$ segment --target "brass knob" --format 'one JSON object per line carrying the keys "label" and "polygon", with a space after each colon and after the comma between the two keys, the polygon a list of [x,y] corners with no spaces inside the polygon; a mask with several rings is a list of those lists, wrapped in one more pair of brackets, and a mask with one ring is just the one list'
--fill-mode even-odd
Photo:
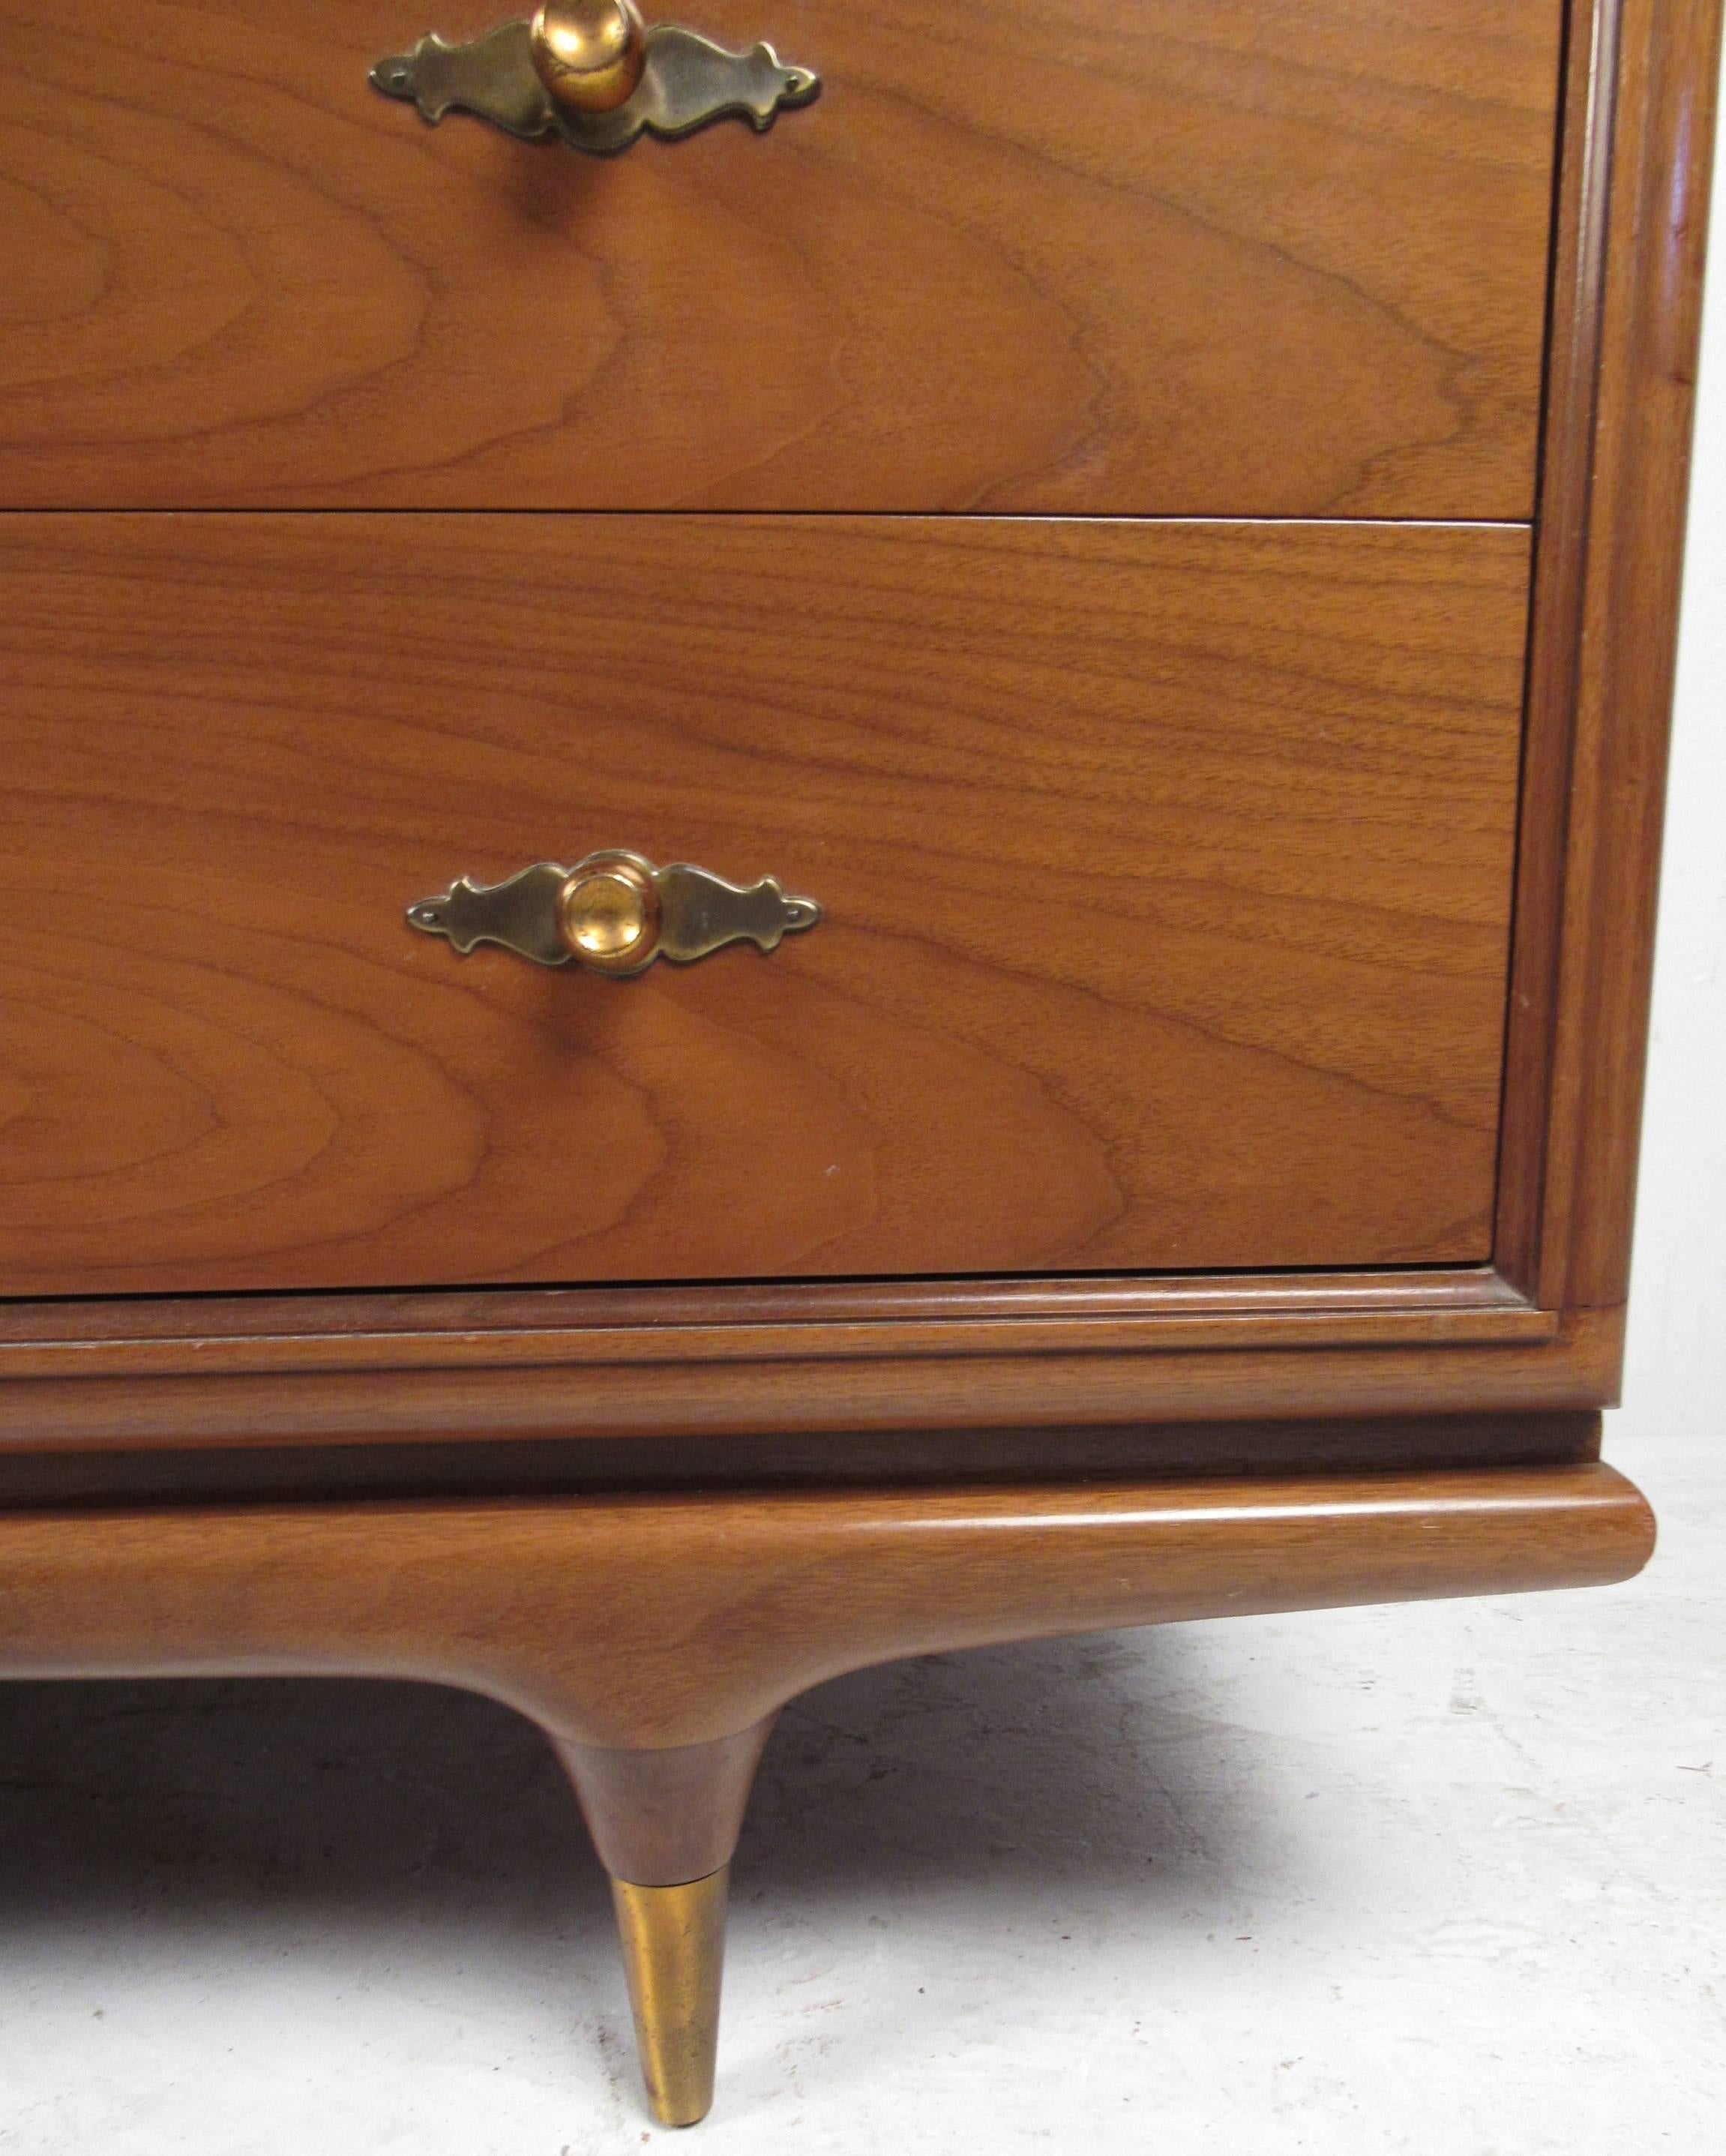
{"label": "brass knob", "polygon": [[661,912],[658,891],[653,881],[629,856],[622,854],[592,857],[569,876],[557,897],[557,930],[571,956],[593,970],[621,974],[637,973],[651,962],[658,944]]}
{"label": "brass knob", "polygon": [[571,113],[598,114],[613,111],[627,102],[641,81],[647,56],[644,23],[632,0],[540,0],[530,23],[530,46],[534,69],[555,104]]}

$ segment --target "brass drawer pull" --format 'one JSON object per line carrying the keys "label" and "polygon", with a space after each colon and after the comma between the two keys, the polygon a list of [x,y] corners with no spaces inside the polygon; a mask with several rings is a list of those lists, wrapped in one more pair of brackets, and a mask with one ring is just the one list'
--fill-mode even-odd
{"label": "brass drawer pull", "polygon": [[787,896],[774,876],[743,887],[686,863],[659,868],[639,855],[619,849],[592,853],[571,868],[548,861],[537,864],[498,884],[483,886],[461,876],[443,895],[418,901],[407,909],[407,922],[420,932],[446,937],[463,956],[482,942],[493,942],[541,965],[558,967],[572,960],[592,970],[622,978],[638,973],[661,956],[677,963],[691,963],[735,941],[749,940],[767,952],[776,948],[784,934],[811,928],[822,919],[822,907],[808,897]]}
{"label": "brass drawer pull", "polygon": [[517,136],[530,140],[555,133],[576,148],[605,155],[626,148],[644,131],[673,139],[727,115],[744,116],[759,132],[769,127],[780,108],[807,104],[818,93],[819,79],[809,69],[783,65],[766,43],[735,53],[674,24],[646,27],[633,0],[542,0],[530,19],[512,21],[469,43],[450,45],[434,32],[421,38],[411,52],[381,59],[371,70],[370,80],[383,94],[415,104],[424,119],[435,124],[451,109],[464,110]]}

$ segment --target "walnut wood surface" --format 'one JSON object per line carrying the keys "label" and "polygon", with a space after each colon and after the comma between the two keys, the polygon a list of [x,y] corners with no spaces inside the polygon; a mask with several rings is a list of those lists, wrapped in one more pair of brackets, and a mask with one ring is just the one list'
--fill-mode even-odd
{"label": "walnut wood surface", "polygon": [[[1570,784],[1582,654],[1579,630],[1587,543],[1601,357],[1601,318],[1611,206],[1615,125],[1620,117],[1621,0],[1579,0],[1572,10],[1554,230],[1553,300],[1534,576],[1524,780],[1496,1229],[1494,1257],[1507,1277],[1532,1297],[1538,1292],[1552,1102],[1553,1053],[1560,947],[1564,938],[1564,866],[1574,808]],[[1629,100],[1621,113],[1624,131],[1635,136],[1640,125]]]}
{"label": "walnut wood surface", "polygon": [[530,1714],[562,1743],[629,1749],[704,1744],[751,1729],[798,1691],[843,1671],[915,1653],[1198,1617],[1598,1584],[1630,1576],[1651,1553],[1653,1521],[1632,1486],[1599,1464],[1474,1474],[808,1492],[754,1492],[511,1502],[0,1516],[0,1676],[26,1676],[305,1673],[426,1678],[483,1691]]}
{"label": "walnut wood surface", "polygon": [[[1480,1474],[681,1495],[162,1512],[0,1515],[0,1676],[335,1674],[423,1678],[479,1691],[535,1717],[570,1770],[600,1855],[614,1877],[639,1883],[617,1891],[644,2067],[658,2116],[685,2123],[710,2102],[720,1945],[714,1936],[691,2030],[689,1987],[643,1982],[640,1890],[703,1880],[707,1924],[721,1926],[725,1874],[761,1748],[780,1705],[825,1677],[909,1654],[1211,1615],[1599,1584],[1633,1573],[1652,1551],[1654,1523],[1637,1491],[1594,1464]],[[700,2086],[692,2103],[668,2104],[660,2066],[668,2035],[694,2035]]]}
{"label": "walnut wood surface", "polygon": [[218,0],[198,8],[123,0],[3,0],[8,125],[0,132],[0,502],[34,506],[659,506],[1527,517],[1533,503],[1561,0],[1135,0],[931,8],[899,0],[703,0],[690,21],[734,44],[766,35],[825,78],[822,99],[761,139],[737,123],[606,162],[510,140],[459,116],[433,129],[368,88],[367,66],[431,28],[467,36],[510,14],[504,0]]}
{"label": "walnut wood surface", "polygon": [[576,1743],[557,1736],[553,1741],[573,1784],[597,1851],[612,1876],[648,1887],[673,1885],[708,1877],[729,1861],[735,1849],[757,1767],[776,1717],[771,1713],[750,1728],[705,1743],[641,1750]]}
{"label": "walnut wood surface", "polygon": [[[0,528],[7,889],[0,1288],[11,1294],[411,1286],[424,1282],[1472,1262],[1489,1254],[1529,543],[1520,529],[668,519],[15,517]],[[619,844],[812,892],[829,917],[769,958],[745,949],[621,984],[413,936],[402,908],[446,881]]]}
{"label": "walnut wood surface", "polygon": [[486,1356],[504,1337],[518,1348],[560,1334],[656,1329],[812,1327],[988,1319],[1079,1321],[1114,1327],[1150,1318],[1174,1324],[1222,1318],[1260,1338],[1289,1319],[1334,1318],[1349,1326],[1369,1318],[1392,1337],[1421,1337],[1437,1318],[1484,1338],[1544,1337],[1554,1322],[1488,1266],[1261,1274],[1095,1275],[1058,1277],[628,1284],[545,1288],[166,1296],[0,1301],[0,1376],[86,1373],[158,1374],[221,1354],[224,1368],[277,1367],[315,1355],[346,1365],[411,1362],[433,1335],[446,1350]]}
{"label": "walnut wood surface", "polygon": [[[533,1714],[557,1743],[612,1870],[660,1884],[724,1861],[767,1719],[806,1685],[894,1656],[1133,1622],[1620,1579],[1648,1555],[1647,1507],[1590,1455],[1618,1373],[1714,64],[1718,0],[1575,0],[1570,8],[1504,1116],[1497,1115],[1516,761],[1560,6],[1071,0],[1058,16],[706,0],[700,26],[820,66],[827,98],[761,142],[737,128],[598,167],[383,105],[363,69],[433,23],[362,0],[200,9],[3,0],[9,78],[0,150],[0,502],[33,506],[895,508],[1502,518],[1498,531],[501,520],[8,518],[0,535],[8,936],[0,950],[0,1292],[177,1296],[1,1316],[0,1675],[368,1673],[469,1685]],[[450,876],[619,839],[808,886],[832,910],[817,937],[619,990],[411,942],[399,907]]]}
{"label": "walnut wood surface", "polygon": [[[1627,1291],[1702,288],[1720,58],[1720,0],[1602,0],[1584,28],[1602,55],[1600,81],[1578,84],[1560,288],[1533,661],[1498,1253],[1508,1276],[1547,1306],[1621,1305]],[[1606,117],[1613,118],[1609,185]]]}
{"label": "walnut wood surface", "polygon": [[[614,1363],[584,1360],[591,1335],[562,1292],[492,1291],[499,1322],[399,1298],[312,1296],[265,1306],[240,1299],[136,1306],[165,1332],[158,1343],[117,1304],[15,1306],[0,1322],[18,1380],[0,1388],[0,1444],[18,1446],[288,1445],[608,1433],[628,1448],[668,1420],[693,1433],[825,1431],[842,1452],[859,1430],[913,1432],[991,1418],[1028,1431],[1055,1417],[1128,1425],[1137,1417],[1408,1413],[1422,1409],[1592,1408],[1616,1398],[1655,855],[1653,803],[1663,750],[1719,12],[1716,0],[1668,8],[1600,0],[1573,8],[1536,613],[1494,1293],[1486,1302],[1454,1272],[1387,1274],[1380,1283],[1413,1301],[1365,1307],[1346,1284],[1319,1285],[1298,1308],[1291,1276],[1206,1289],[1207,1318],[1172,1307],[1170,1280],[1094,1289],[1057,1277],[1022,1284],[1037,1307],[956,1307],[952,1281],[856,1288],[850,1323],[762,1327],[744,1312],[709,1312],[725,1361],[661,1363],[651,1308],[626,1337],[601,1322]],[[480,1331],[482,1368],[390,1367],[450,1322]],[[13,322],[27,317],[61,264],[44,247],[4,290]],[[421,139],[433,162],[448,156],[454,126]],[[673,1355],[691,1340],[684,1312],[672,1315]],[[1059,1332],[1047,1321],[1071,1296],[1076,1317]],[[1207,8],[1197,24],[1204,38],[1226,20]]]}
{"label": "walnut wood surface", "polygon": [[1081,1320],[1068,1332],[1016,1321],[960,1321],[949,1327],[769,1329],[757,1340],[745,1326],[694,1341],[648,1325],[591,1345],[581,1336],[516,1342],[478,1366],[442,1357],[429,1339],[413,1362],[345,1368],[338,1358],[230,1372],[220,1342],[194,1353],[190,1368],[150,1378],[66,1374],[7,1383],[0,1394],[3,1449],[243,1446],[553,1438],[749,1437],[766,1433],[830,1433],[842,1451],[854,1431],[1046,1427],[1052,1422],[1135,1424],[1151,1419],[1225,1422],[1243,1416],[1413,1415],[1446,1411],[1500,1415],[1590,1409],[1613,1399],[1624,1347],[1622,1309],[1571,1312],[1534,1338],[1483,1342],[1472,1326],[1456,1335],[1435,1320],[1421,1341],[1385,1340],[1370,1323],[1352,1331],[1329,1318],[1254,1330],[1227,1318],[1165,1338],[1155,1322],[1099,1337]]}

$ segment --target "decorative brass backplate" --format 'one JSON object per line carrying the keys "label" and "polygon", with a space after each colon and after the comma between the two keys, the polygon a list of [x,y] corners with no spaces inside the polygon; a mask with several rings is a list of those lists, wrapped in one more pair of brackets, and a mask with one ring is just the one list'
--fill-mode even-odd
{"label": "decorative brass backplate", "polygon": [[555,134],[576,148],[602,156],[627,149],[643,131],[674,139],[730,114],[747,118],[758,132],[768,128],[780,109],[807,104],[818,92],[819,79],[807,69],[782,65],[771,44],[760,42],[745,52],[732,52],[684,28],[660,24],[646,31],[644,69],[635,90],[615,110],[592,111],[572,110],[555,100],[536,66],[530,22],[512,21],[469,43],[451,45],[434,33],[422,38],[411,53],[382,59],[371,69],[371,82],[383,94],[415,104],[424,120],[435,123],[453,108],[468,110],[514,136],[530,140]]}
{"label": "decorative brass backplate", "polygon": [[786,934],[811,928],[822,919],[822,907],[811,898],[788,896],[774,876],[743,887],[687,863],[659,869],[643,856],[621,849],[591,854],[571,868],[548,861],[537,864],[494,886],[477,885],[464,875],[443,895],[418,901],[407,910],[407,922],[422,932],[443,936],[465,957],[481,942],[493,942],[547,968],[576,961],[589,969],[622,978],[639,973],[661,956],[679,963],[694,962],[732,942],[746,940],[771,952]]}

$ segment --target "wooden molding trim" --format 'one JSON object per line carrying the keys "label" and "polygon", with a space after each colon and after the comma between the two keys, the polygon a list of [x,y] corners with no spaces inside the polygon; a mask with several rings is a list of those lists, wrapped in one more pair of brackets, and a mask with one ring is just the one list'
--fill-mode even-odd
{"label": "wooden molding trim", "polygon": [[213,1349],[205,1373],[18,1378],[5,1388],[0,1449],[250,1446],[512,1438],[728,1436],[914,1430],[1328,1415],[1498,1414],[1596,1408],[1611,1398],[1621,1350],[1621,1312],[1572,1312],[1549,1339],[1446,1345],[1439,1331],[1414,1345],[1335,1346],[1316,1325],[1309,1347],[1242,1343],[1220,1322],[1211,1339],[1147,1354],[1142,1345],[1002,1353],[998,1325],[959,1327],[943,1353],[896,1354],[873,1342],[856,1356],[811,1354],[794,1339],[758,1359],[683,1359],[658,1354],[658,1336],[643,1327],[634,1359],[576,1362],[563,1353],[535,1363],[305,1370],[287,1380],[274,1368],[223,1374]]}
{"label": "wooden molding trim", "polygon": [[751,1730],[798,1692],[845,1671],[914,1654],[1201,1617],[1602,1584],[1632,1575],[1652,1550],[1652,1518],[1637,1491],[1609,1468],[1591,1465],[1485,1472],[1222,1481],[619,1496],[486,1502],[0,1515],[0,1675],[13,1677],[312,1674],[419,1678],[480,1691],[529,1714],[561,1743],[639,1750],[704,1744]]}
{"label": "wooden molding trim", "polygon": [[[887,1429],[988,1422],[1019,1426],[1068,1416],[1118,1422],[1150,1416],[1595,1407],[1603,1379],[1596,1335],[1565,1339],[1557,1314],[1538,1310],[1489,1270],[1448,1272],[1153,1281],[902,1283],[457,1292],[431,1296],[184,1299],[13,1306],[0,1313],[0,1454],[38,1447],[371,1442],[397,1438],[755,1432]],[[1229,1357],[1219,1385],[1214,1358]]]}
{"label": "wooden molding trim", "polygon": [[1704,248],[1720,54],[1721,0],[1580,0],[1572,11],[1556,244],[1543,479],[1538,523],[1522,823],[1495,1247],[1498,1269],[1542,1308],[1620,1304],[1626,1293],[1687,495]]}
{"label": "wooden molding trim", "polygon": [[24,1373],[37,1347],[69,1345],[108,1352],[140,1343],[370,1337],[396,1338],[428,1332],[515,1335],[650,1327],[755,1327],[971,1320],[1275,1319],[1288,1316],[1425,1317],[1438,1312],[1495,1316],[1531,1310],[1527,1296],[1490,1267],[1294,1274],[917,1278],[862,1281],[431,1289],[404,1292],[83,1299],[59,1301],[0,1301],[0,1370]]}
{"label": "wooden molding trim", "polygon": [[1558,1322],[1488,1273],[1423,1285],[1370,1278],[1329,1291],[1299,1283],[1160,1285],[1152,1281],[1093,1295],[1080,1282],[1070,1297],[1037,1285],[1023,1297],[954,1284],[888,1283],[871,1288],[563,1290],[508,1298],[486,1295],[327,1299],[310,1312],[286,1296],[260,1305],[241,1301],[63,1305],[75,1322],[59,1337],[0,1339],[0,1377],[166,1375],[219,1368],[223,1373],[494,1367],[937,1356],[989,1349],[1005,1355],[1257,1346],[1386,1346],[1432,1342],[1495,1343],[1552,1338]]}

